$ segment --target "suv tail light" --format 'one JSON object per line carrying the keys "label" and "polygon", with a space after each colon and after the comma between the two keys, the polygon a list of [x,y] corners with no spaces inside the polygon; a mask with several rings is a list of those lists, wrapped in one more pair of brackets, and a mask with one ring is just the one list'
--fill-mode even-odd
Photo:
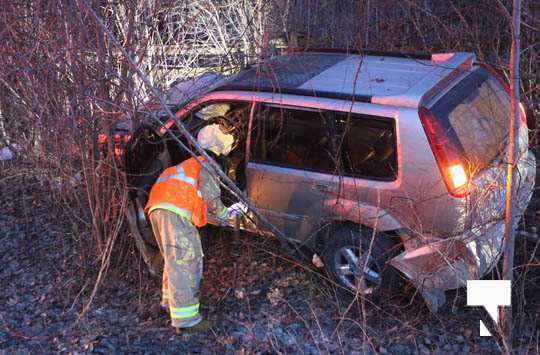
{"label": "suv tail light", "polygon": [[423,107],[419,108],[419,115],[423,126],[428,138],[431,147],[447,188],[451,195],[455,197],[466,197],[470,192],[470,177],[468,171],[468,164],[461,153],[459,148],[449,135],[449,130],[444,128],[431,111]]}
{"label": "suv tail light", "polygon": [[468,181],[468,177],[463,166],[460,164],[455,164],[457,165],[452,165],[447,168],[453,187],[454,191],[455,190],[462,188],[467,186]]}

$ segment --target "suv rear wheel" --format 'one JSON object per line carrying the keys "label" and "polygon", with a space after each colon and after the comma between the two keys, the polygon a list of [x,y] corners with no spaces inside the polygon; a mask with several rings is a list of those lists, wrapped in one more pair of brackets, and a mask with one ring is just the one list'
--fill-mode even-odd
{"label": "suv rear wheel", "polygon": [[330,230],[326,239],[322,256],[327,274],[340,286],[351,292],[366,295],[378,294],[396,290],[400,284],[400,276],[397,270],[388,265],[388,261],[398,254],[397,246],[389,235],[382,233],[374,233],[369,229],[356,226],[342,226]]}

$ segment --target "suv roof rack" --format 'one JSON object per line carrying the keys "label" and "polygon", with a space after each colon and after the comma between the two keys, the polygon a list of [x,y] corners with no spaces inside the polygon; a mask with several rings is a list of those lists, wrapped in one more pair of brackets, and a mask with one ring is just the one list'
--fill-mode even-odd
{"label": "suv roof rack", "polygon": [[382,56],[404,58],[416,59],[423,60],[431,60],[433,56],[429,53],[423,52],[408,52],[388,51],[384,51],[368,49],[360,49],[338,48],[326,48],[322,47],[318,48],[317,47],[309,48],[292,47],[286,49],[284,53],[337,53],[346,54],[363,55]]}
{"label": "suv roof rack", "polygon": [[219,91],[252,91],[268,93],[299,95],[313,97],[337,99],[352,101],[357,102],[371,103],[372,96],[370,95],[352,94],[319,90],[296,88],[260,86],[256,87],[252,85],[232,84],[219,86]]}
{"label": "suv roof rack", "polygon": [[[296,54],[288,54],[272,57],[258,66],[238,73],[216,86],[213,91],[246,91],[307,96],[403,107],[417,108],[422,100],[428,97],[447,85],[458,76],[468,71],[476,58],[473,53],[436,53],[429,56],[429,61],[416,58],[426,58],[425,54],[412,54],[415,58],[408,57],[407,53],[394,53],[398,58],[370,55],[365,57],[335,53],[339,49],[328,49],[326,54],[319,52],[306,53],[298,50]],[[357,68],[358,75],[351,75],[351,67]],[[363,51],[364,54],[381,54],[381,52]],[[361,80],[355,80],[359,75]]]}

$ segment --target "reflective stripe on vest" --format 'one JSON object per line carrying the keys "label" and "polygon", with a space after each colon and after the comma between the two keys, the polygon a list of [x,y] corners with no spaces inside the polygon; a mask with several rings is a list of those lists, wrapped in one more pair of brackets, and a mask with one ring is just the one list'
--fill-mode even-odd
{"label": "reflective stripe on vest", "polygon": [[197,187],[197,185],[196,181],[192,178],[187,176],[182,166],[181,165],[177,165],[176,167],[177,173],[162,177],[160,176],[156,182],[157,183],[169,180],[170,179],[176,179],[187,183],[195,187]]}
{"label": "reflective stripe on vest", "polygon": [[179,319],[183,319],[190,318],[197,316],[199,313],[199,303],[196,304],[191,306],[183,307],[170,307],[170,312],[171,318]]}
{"label": "reflective stripe on vest", "polygon": [[152,206],[148,211],[148,213],[150,213],[155,210],[160,209],[167,210],[187,219],[189,221],[191,221],[192,217],[192,213],[189,211],[185,209],[177,207],[171,204],[166,202],[161,202],[163,203],[158,203]]}
{"label": "reflective stripe on vest", "polygon": [[226,219],[228,214],[228,209],[229,208],[225,207],[224,208],[216,213],[216,217],[220,219]]}
{"label": "reflective stripe on vest", "polygon": [[[163,182],[171,179],[175,179],[180,181],[185,182],[197,188],[197,182],[192,178],[186,175],[184,169],[181,165],[177,165],[176,168],[177,171],[176,174],[172,174],[167,176],[160,176],[155,183]],[[202,198],[202,194],[200,190],[197,189],[197,195]]]}

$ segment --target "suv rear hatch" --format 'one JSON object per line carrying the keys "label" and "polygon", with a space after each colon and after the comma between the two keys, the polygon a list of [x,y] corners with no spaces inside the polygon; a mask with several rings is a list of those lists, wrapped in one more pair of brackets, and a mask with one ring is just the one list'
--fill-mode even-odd
{"label": "suv rear hatch", "polygon": [[[463,79],[429,105],[420,109],[420,116],[438,165],[449,192],[456,198],[467,198],[466,209],[463,214],[465,219],[459,224],[467,228],[494,223],[504,218],[505,200],[506,159],[507,155],[510,110],[511,108],[508,89],[500,79],[495,76],[489,68],[475,65]],[[530,198],[534,184],[535,164],[534,157],[528,151],[528,132],[523,111],[518,130],[517,145],[519,152],[514,186],[518,203],[516,213],[523,214]]]}
{"label": "suv rear hatch", "polygon": [[[422,293],[432,310],[436,310],[445,300],[444,291],[465,285],[466,280],[479,279],[493,268],[501,255],[503,244],[506,189],[507,153],[510,110],[509,95],[503,84],[485,67],[475,66],[457,83],[431,100],[418,111],[434,155],[449,193],[445,196],[438,196],[437,200],[451,221],[446,226],[440,218],[437,223],[438,235],[426,245],[408,250],[392,260],[391,264],[409,277]],[[515,229],[532,195],[536,169],[534,156],[528,150],[528,132],[525,122],[525,117],[521,117],[517,139],[518,157],[513,188],[515,192],[516,209]]]}

